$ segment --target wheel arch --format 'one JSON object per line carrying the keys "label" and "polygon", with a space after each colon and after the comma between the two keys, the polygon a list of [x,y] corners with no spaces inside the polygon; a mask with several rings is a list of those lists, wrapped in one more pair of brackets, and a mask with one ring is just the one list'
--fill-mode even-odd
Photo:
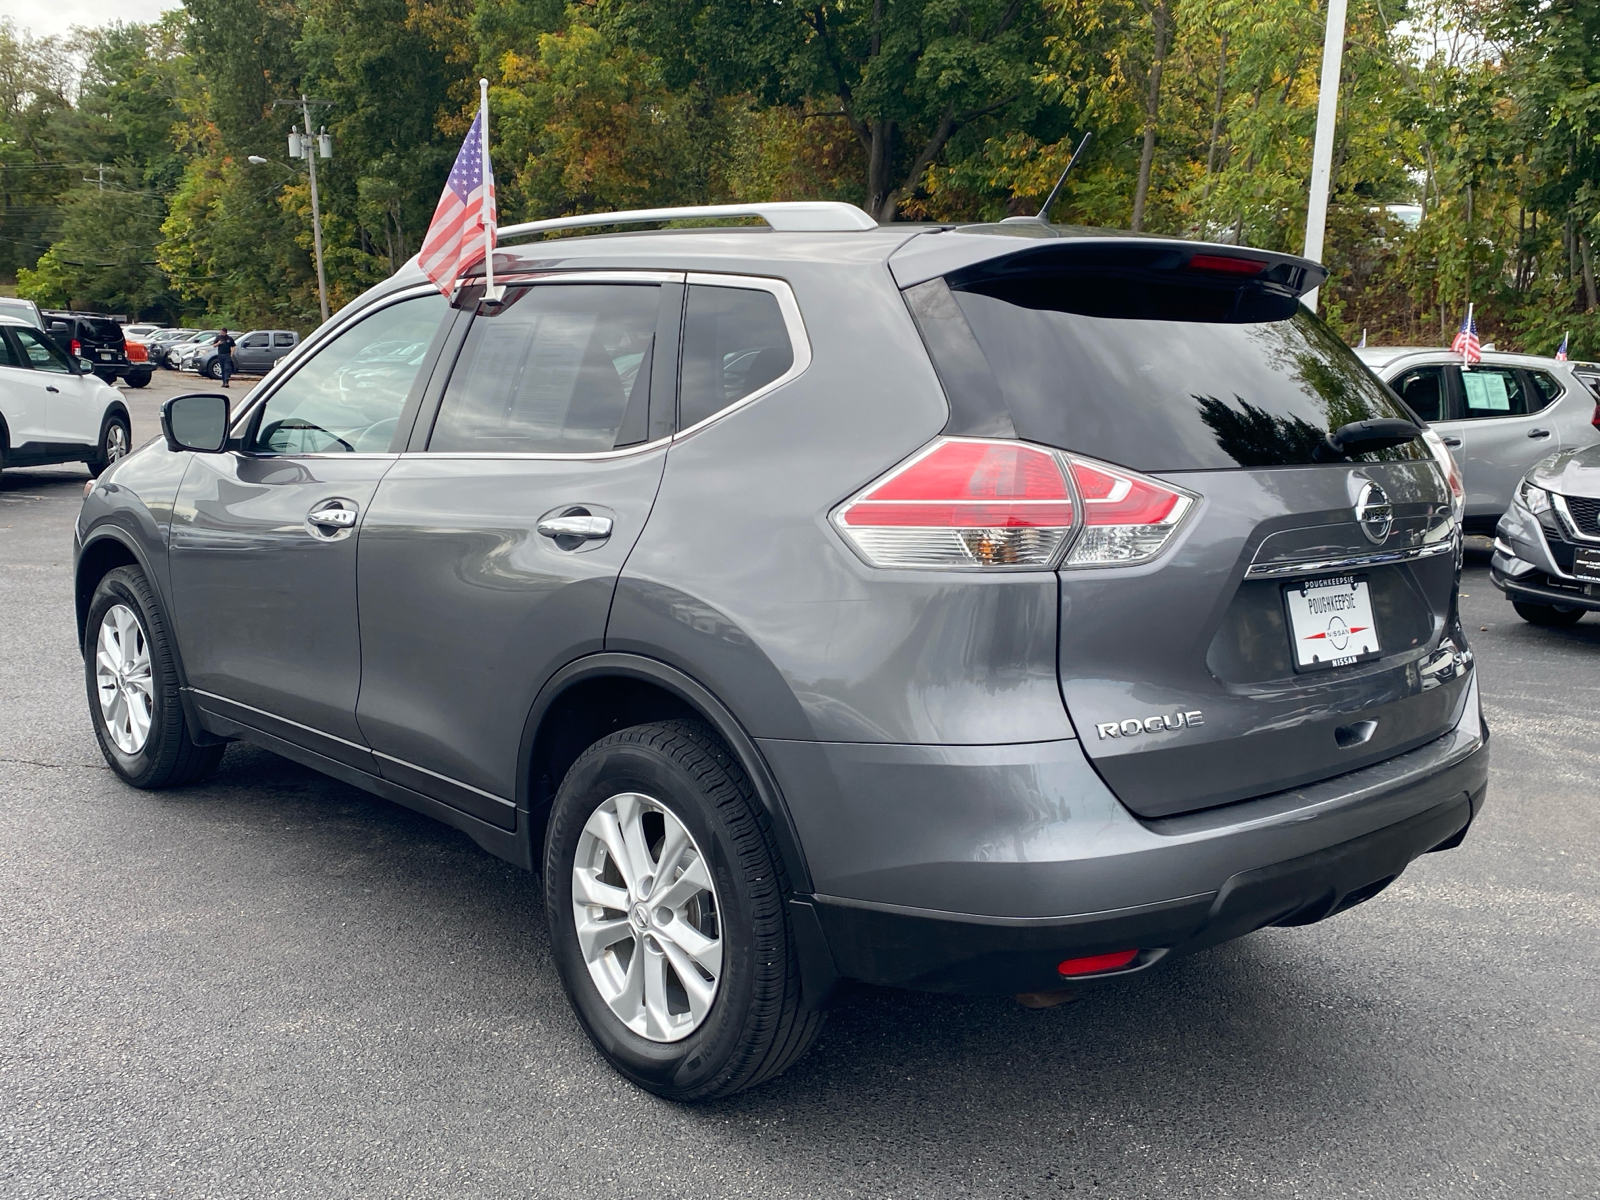
{"label": "wheel arch", "polygon": [[525,725],[520,752],[516,795],[528,833],[529,861],[538,869],[547,819],[556,791],[569,768],[587,747],[614,730],[649,721],[687,717],[702,720],[716,732],[746,772],[767,815],[794,892],[809,894],[813,887],[800,841],[777,782],[756,744],[727,706],[699,681],[664,662],[641,655],[605,651],[570,662],[548,681],[536,698]]}
{"label": "wheel arch", "polygon": [[106,424],[113,416],[120,416],[126,424],[129,432],[130,451],[131,450],[132,420],[130,412],[121,398],[117,398],[108,403],[102,416],[101,429],[102,434]]}
{"label": "wheel arch", "polygon": [[94,532],[79,552],[75,568],[74,589],[76,623],[80,653],[83,649],[89,607],[97,587],[106,574],[120,566],[137,566],[155,588],[155,577],[137,547],[113,526],[108,526]]}

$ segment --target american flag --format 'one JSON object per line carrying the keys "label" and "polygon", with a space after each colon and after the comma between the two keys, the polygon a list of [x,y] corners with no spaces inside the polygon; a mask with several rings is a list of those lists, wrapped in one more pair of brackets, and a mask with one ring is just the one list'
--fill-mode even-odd
{"label": "american flag", "polygon": [[1473,312],[1473,307],[1469,304],[1469,310],[1451,346],[1452,352],[1460,354],[1467,365],[1481,361],[1481,347]]}
{"label": "american flag", "polygon": [[493,247],[497,220],[493,174],[483,147],[486,124],[486,108],[482,106],[468,133],[449,176],[419,253],[419,266],[445,295],[452,295],[458,276],[483,259],[486,251],[485,226],[488,231],[487,246]]}
{"label": "american flag", "polygon": [[1564,333],[1563,339],[1555,355],[1557,361],[1568,361],[1568,349],[1569,331]]}

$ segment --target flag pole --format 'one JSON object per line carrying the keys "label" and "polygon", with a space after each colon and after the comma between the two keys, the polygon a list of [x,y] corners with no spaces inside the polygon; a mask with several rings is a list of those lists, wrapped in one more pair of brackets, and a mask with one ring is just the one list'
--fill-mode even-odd
{"label": "flag pole", "polygon": [[[1304,257],[1319,263],[1323,261],[1325,230],[1330,188],[1333,150],[1348,0],[1329,0],[1327,13],[1308,203]],[[1303,303],[1313,312],[1317,312],[1319,288],[1314,288],[1302,297]]]}
{"label": "flag pole", "polygon": [[[1469,301],[1469,309],[1467,317],[1466,328],[1469,332],[1474,328],[1474,304]],[[1471,366],[1471,362],[1468,357],[1466,348],[1464,344],[1462,353],[1464,370],[1470,370]]]}
{"label": "flag pole", "polygon": [[495,207],[492,202],[493,184],[489,140],[488,79],[480,77],[480,115],[481,131],[480,144],[482,185],[484,189],[483,199],[480,209],[483,237],[485,269],[485,300],[492,303],[501,300],[504,288],[495,284],[493,263]]}

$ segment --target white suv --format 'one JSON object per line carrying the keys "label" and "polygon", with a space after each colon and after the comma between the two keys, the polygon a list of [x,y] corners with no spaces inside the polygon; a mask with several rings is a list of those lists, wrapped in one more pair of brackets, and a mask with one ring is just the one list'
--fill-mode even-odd
{"label": "white suv", "polygon": [[19,319],[0,315],[0,468],[84,461],[94,477],[129,450],[131,429],[129,415],[118,391],[92,374],[87,365],[74,362],[47,334]]}

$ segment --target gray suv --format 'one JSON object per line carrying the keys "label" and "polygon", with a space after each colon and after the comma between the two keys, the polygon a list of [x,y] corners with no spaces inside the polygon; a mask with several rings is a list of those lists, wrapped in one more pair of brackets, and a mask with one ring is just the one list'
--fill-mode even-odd
{"label": "gray suv", "polygon": [[556,228],[688,215],[762,217],[769,227],[666,229],[501,246],[495,296],[475,277],[447,302],[412,265],[319,328],[236,412],[222,394],[175,397],[163,409],[164,438],[123,459],[87,496],[77,528],[76,593],[90,711],[107,762],[136,787],[166,787],[201,779],[233,738],[264,747],[462,829],[486,849],[541,875],[554,963],[589,1037],[618,1070],[650,1091],[688,1101],[725,1095],[774,1076],[806,1051],[842,981],[1054,1000],[1263,927],[1317,922],[1379,893],[1418,855],[1459,845],[1486,794],[1487,748],[1472,657],[1457,614],[1462,485],[1446,450],[1298,299],[1324,271],[1285,254],[1015,222],[975,227],[880,226],[848,204],[777,204],[562,219],[502,230],[503,241]]}

